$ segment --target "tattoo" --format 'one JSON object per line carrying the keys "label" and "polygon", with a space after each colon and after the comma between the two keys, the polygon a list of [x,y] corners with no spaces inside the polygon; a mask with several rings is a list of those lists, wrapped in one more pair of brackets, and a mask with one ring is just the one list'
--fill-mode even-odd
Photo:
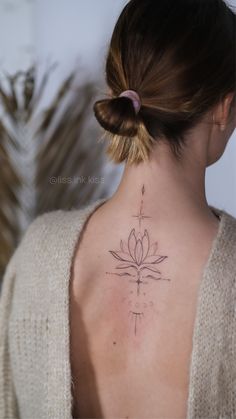
{"label": "tattoo", "polygon": [[[162,278],[158,265],[167,259],[167,256],[157,254],[158,246],[158,242],[151,243],[149,234],[147,229],[142,230],[142,222],[151,217],[144,214],[143,208],[144,202],[145,188],[143,184],[141,192],[142,196],[138,215],[131,216],[138,219],[139,229],[132,228],[127,241],[123,240],[120,240],[120,247],[118,251],[110,250],[111,255],[119,262],[115,268],[117,272],[106,272],[106,274],[118,276],[129,280],[129,282],[136,285],[136,291],[137,299],[140,299],[141,287],[148,285],[150,280],[158,281],[163,280],[170,281],[170,278]],[[140,323],[144,315],[144,311],[134,311],[130,310],[129,313],[134,321],[134,333],[137,334],[137,323]],[[140,307],[140,302],[136,301],[135,307]],[[143,307],[145,308],[149,305],[143,302]],[[153,302],[150,302],[149,306],[153,306]],[[128,305],[132,304],[131,299]],[[147,295],[144,291],[142,295]]]}
{"label": "tattoo", "polygon": [[134,330],[135,335],[136,335],[137,329],[137,319],[138,317],[141,322],[142,316],[145,314],[142,312],[135,312],[131,311],[130,310],[129,315],[132,314],[132,315],[135,319],[135,323]]}

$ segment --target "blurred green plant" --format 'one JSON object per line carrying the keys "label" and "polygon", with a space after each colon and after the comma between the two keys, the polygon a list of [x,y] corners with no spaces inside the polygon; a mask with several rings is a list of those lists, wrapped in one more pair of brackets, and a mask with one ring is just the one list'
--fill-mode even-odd
{"label": "blurred green plant", "polygon": [[104,185],[100,181],[103,172],[104,160],[104,146],[96,140],[98,135],[98,128],[91,122],[92,110],[92,102],[94,98],[96,89],[93,83],[88,83],[79,87],[75,85],[75,73],[71,74],[61,85],[49,106],[40,110],[40,104],[50,77],[51,69],[46,72],[38,88],[36,88],[36,68],[32,67],[27,72],[19,72],[13,76],[6,75],[0,86],[0,276],[1,278],[8,261],[23,232],[29,224],[38,214],[56,209],[69,209],[85,205],[95,197],[99,198],[105,195]]}

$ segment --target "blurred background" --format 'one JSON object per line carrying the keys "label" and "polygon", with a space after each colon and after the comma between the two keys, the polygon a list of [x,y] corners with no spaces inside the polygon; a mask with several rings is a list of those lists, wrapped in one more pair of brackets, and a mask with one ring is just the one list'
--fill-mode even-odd
{"label": "blurred background", "polygon": [[[127,0],[0,0],[0,278],[12,252],[29,223],[40,213],[60,208],[66,209],[80,207],[100,198],[111,195],[118,185],[123,169],[122,165],[117,166],[109,162],[105,154],[105,144],[101,139],[101,130],[92,112],[92,106],[96,99],[103,97],[106,92],[104,67],[107,50],[114,25]],[[222,208],[236,216],[236,135],[234,134],[222,159],[207,170],[207,195],[209,204]],[[236,0],[231,0],[231,5],[236,6]]]}

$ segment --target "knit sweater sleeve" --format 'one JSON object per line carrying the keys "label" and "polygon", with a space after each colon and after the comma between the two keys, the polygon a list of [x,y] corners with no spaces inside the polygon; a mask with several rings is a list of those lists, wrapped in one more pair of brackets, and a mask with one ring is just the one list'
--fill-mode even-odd
{"label": "knit sweater sleeve", "polygon": [[8,263],[3,279],[0,297],[0,419],[15,419],[19,417],[17,410],[17,405],[13,382],[9,352],[8,331],[9,333],[9,320],[11,311],[11,307],[15,277],[15,266],[16,250]]}

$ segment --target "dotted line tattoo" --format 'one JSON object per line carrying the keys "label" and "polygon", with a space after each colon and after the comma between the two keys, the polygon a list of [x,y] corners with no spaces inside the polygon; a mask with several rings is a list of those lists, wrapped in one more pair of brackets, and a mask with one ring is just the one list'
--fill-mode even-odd
{"label": "dotted line tattoo", "polygon": [[[132,217],[137,219],[138,223],[138,229],[132,228],[127,241],[123,240],[120,240],[120,249],[115,251],[113,250],[109,250],[114,259],[119,261],[115,268],[116,272],[106,272],[106,274],[127,278],[130,283],[135,284],[137,301],[134,307],[142,307],[143,311],[135,310],[129,310],[129,317],[134,323],[134,333],[136,336],[138,329],[138,324],[140,324],[145,314],[145,308],[153,306],[153,302],[146,303],[142,303],[139,301],[142,287],[148,285],[150,280],[158,281],[163,280],[170,281],[170,278],[161,278],[161,272],[159,269],[159,265],[169,257],[157,254],[158,246],[157,241],[151,244],[150,237],[147,229],[142,227],[142,225],[146,219],[150,219],[150,216],[145,215],[143,208],[144,204],[145,187],[143,184],[141,191],[141,201],[139,211],[137,215],[133,215]],[[132,305],[131,299],[128,305]],[[142,294],[147,295],[144,291]]]}

